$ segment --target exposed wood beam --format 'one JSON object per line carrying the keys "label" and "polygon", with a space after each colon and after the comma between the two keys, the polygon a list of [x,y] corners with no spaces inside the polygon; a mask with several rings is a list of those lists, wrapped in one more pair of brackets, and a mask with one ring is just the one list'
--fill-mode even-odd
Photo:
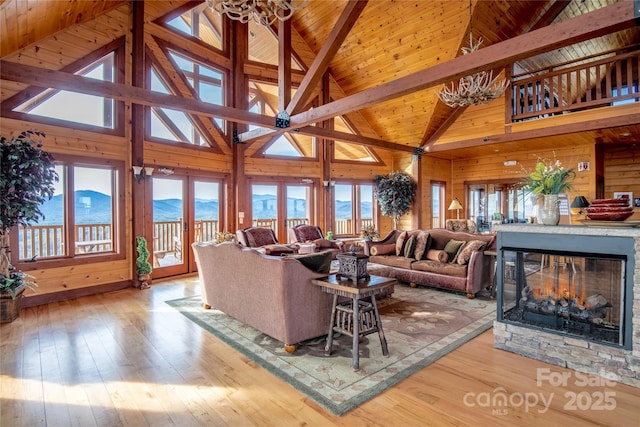
{"label": "exposed wood beam", "polygon": [[634,2],[623,1],[575,18],[539,29],[487,47],[466,55],[460,56],[452,60],[377,86],[311,110],[293,116],[291,120],[291,128],[298,128],[349,112],[365,108],[411,93],[453,80],[468,74],[494,67],[503,67],[513,62],[576,43],[635,26]]}
{"label": "exposed wood beam", "polygon": [[413,152],[414,147],[405,145],[398,144],[378,139],[327,129],[315,126],[305,126],[297,130],[298,133],[319,137],[327,139],[336,140],[349,143],[362,144],[399,151]]}
{"label": "exposed wood beam", "polygon": [[285,111],[286,107],[289,103],[291,99],[291,69],[291,54],[292,50],[291,45],[291,38],[292,32],[291,23],[290,19],[285,21],[278,21],[278,111]]}
{"label": "exposed wood beam", "polygon": [[[448,143],[436,144],[428,148],[427,153],[434,153],[472,147],[482,145],[506,143],[558,135],[568,134],[612,128],[621,126],[638,125],[638,113],[620,115],[601,119],[594,119],[575,123],[565,124],[517,132],[512,132],[467,140]],[[487,137],[489,142],[483,141]]]}
{"label": "exposed wood beam", "polygon": [[571,2],[571,0],[556,0],[547,10],[532,26],[528,31],[534,31],[549,25],[554,21]]}
{"label": "exposed wood beam", "polygon": [[239,123],[254,124],[258,126],[269,127],[273,125],[273,117],[252,113],[245,110],[212,104],[193,99],[146,90],[141,88],[84,77],[68,73],[0,60],[0,79],[28,84],[39,87],[52,88],[80,93],[117,99],[149,106],[158,106],[176,109],[186,112],[221,118],[227,120]]}
{"label": "exposed wood beam", "polygon": [[299,112],[301,106],[308,102],[314,90],[321,81],[326,70],[349,33],[367,4],[368,0],[352,0],[347,3],[342,13],[312,64],[309,68],[301,84],[293,98],[287,107],[287,113],[292,114]]}
{"label": "exposed wood beam", "polygon": [[[311,97],[317,90],[319,84],[330,63],[339,49],[363,10],[369,0],[358,1],[360,0],[352,1],[347,3],[331,32],[323,44],[318,54],[309,68],[291,101],[285,103],[287,113],[291,114],[298,113],[303,105],[307,103]],[[249,132],[244,133],[239,136],[240,140],[247,142],[268,136],[274,136],[279,133],[277,129],[256,129]],[[290,56],[291,52],[289,49],[289,57],[283,57],[280,54],[280,67],[286,64],[290,64]],[[282,91],[282,84],[279,84],[279,90]],[[283,50],[282,45],[278,49]],[[280,112],[285,108],[279,108]],[[289,47],[291,40],[289,37]]]}

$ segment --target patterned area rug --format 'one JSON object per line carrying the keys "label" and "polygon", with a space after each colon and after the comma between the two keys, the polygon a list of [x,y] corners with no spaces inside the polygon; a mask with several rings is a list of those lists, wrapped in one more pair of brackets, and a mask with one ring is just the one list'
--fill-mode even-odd
{"label": "patterned area rug", "polygon": [[360,338],[360,369],[356,372],[352,368],[351,337],[339,335],[335,338],[331,357],[324,354],[325,336],[301,343],[293,354],[286,353],[281,342],[275,340],[219,311],[202,309],[201,297],[191,297],[166,302],[187,317],[272,373],[287,382],[334,414],[341,415],[363,403],[433,362],[469,340],[490,328],[495,317],[495,301],[481,297],[471,300],[461,295],[421,287],[411,288],[406,285],[397,285],[392,297],[381,300],[378,304],[384,331],[388,342],[389,357],[383,356],[377,333]]}

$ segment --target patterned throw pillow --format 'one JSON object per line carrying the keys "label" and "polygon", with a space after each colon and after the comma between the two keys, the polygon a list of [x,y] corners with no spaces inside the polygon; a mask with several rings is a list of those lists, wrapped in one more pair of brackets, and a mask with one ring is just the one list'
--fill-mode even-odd
{"label": "patterned throw pillow", "polygon": [[468,263],[470,259],[473,252],[480,250],[485,246],[485,242],[478,240],[473,240],[467,242],[462,248],[458,254],[456,262],[461,265],[464,265]]}
{"label": "patterned throw pillow", "polygon": [[409,258],[414,258],[414,254],[416,243],[416,236],[410,236],[406,241],[404,246],[403,253],[404,257]]}
{"label": "patterned throw pillow", "polygon": [[426,254],[430,247],[432,239],[429,233],[424,231],[420,231],[416,238],[416,244],[414,254],[414,258],[418,260],[426,258]]}
{"label": "patterned throw pillow", "polygon": [[397,237],[396,244],[396,255],[398,256],[402,256],[405,242],[408,237],[408,232],[404,231]]}
{"label": "patterned throw pillow", "polygon": [[445,246],[444,250],[448,255],[448,259],[450,263],[451,263],[455,262],[456,254],[457,256],[458,252],[462,246],[465,242],[466,241],[460,241],[453,239],[451,239]]}

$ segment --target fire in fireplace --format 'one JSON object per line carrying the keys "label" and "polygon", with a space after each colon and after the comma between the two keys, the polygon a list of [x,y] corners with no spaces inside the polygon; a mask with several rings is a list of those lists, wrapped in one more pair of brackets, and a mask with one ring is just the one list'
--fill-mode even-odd
{"label": "fire in fireplace", "polygon": [[625,262],[624,258],[605,255],[583,255],[575,253],[565,253],[561,255],[549,252],[532,250],[507,250],[502,252],[502,269],[503,283],[502,298],[503,320],[565,334],[578,336],[584,339],[615,345],[623,345]]}

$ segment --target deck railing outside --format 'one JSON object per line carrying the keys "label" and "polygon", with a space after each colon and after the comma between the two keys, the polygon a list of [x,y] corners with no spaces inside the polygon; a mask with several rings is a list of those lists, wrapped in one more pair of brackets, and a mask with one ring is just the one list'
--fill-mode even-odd
{"label": "deck railing outside", "polygon": [[[64,225],[35,225],[27,227],[19,227],[18,231],[19,249],[19,260],[25,260],[36,258],[44,258],[65,256],[65,240]],[[78,224],[75,229],[75,239],[73,250],[77,253],[89,253],[107,252],[112,250],[112,224]]]}

